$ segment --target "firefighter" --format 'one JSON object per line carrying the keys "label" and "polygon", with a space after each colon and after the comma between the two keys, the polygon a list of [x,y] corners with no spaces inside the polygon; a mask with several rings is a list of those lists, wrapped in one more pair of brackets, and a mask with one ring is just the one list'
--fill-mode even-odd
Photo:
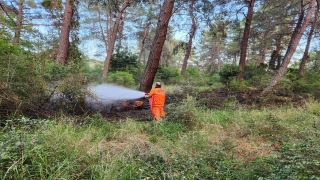
{"label": "firefighter", "polygon": [[145,97],[149,98],[149,99],[151,114],[156,122],[158,122],[162,120],[162,118],[160,118],[165,116],[164,108],[165,100],[165,90],[161,88],[161,84],[160,82],[156,82],[153,89],[148,93],[146,93]]}

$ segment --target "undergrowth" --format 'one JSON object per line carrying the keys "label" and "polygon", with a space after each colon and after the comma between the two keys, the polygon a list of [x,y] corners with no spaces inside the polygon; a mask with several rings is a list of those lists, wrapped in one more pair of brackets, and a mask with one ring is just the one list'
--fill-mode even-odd
{"label": "undergrowth", "polygon": [[93,116],[79,117],[60,116],[53,120],[32,120],[24,117],[6,120],[6,125],[1,128],[0,161],[0,179],[7,179],[320,179],[320,139],[320,107],[317,102],[309,101],[303,108],[283,107],[276,108],[248,109],[241,107],[231,109],[227,106],[220,110],[211,110],[201,106],[195,98],[189,97],[177,104],[171,104],[164,122],[157,124],[150,122],[143,122],[128,118],[117,122],[108,122],[99,113]]}

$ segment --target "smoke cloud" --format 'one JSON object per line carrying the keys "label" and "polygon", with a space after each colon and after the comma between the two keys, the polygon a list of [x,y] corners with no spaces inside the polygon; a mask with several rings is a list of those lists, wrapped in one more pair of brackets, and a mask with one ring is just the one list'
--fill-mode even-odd
{"label": "smoke cloud", "polygon": [[120,101],[136,99],[144,97],[145,93],[144,92],[119,86],[112,84],[101,84],[94,86],[90,87],[90,90],[95,97],[88,97],[86,98],[86,102],[87,106],[96,110],[103,109],[107,108],[107,107]]}

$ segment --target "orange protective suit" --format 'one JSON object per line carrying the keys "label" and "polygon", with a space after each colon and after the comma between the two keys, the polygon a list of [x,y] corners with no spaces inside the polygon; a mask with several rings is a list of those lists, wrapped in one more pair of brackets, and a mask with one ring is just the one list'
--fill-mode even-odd
{"label": "orange protective suit", "polygon": [[151,113],[155,120],[158,121],[160,118],[165,116],[164,108],[165,100],[165,90],[161,88],[152,88],[149,94],[150,99],[149,100]]}

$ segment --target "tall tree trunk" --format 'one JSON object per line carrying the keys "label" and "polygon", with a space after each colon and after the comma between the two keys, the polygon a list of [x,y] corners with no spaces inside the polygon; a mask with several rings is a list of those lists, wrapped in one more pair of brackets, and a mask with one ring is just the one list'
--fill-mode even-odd
{"label": "tall tree trunk", "polygon": [[220,47],[221,37],[218,37],[217,42],[217,52],[215,53],[217,53],[218,67],[218,71],[222,70],[221,69],[222,64],[220,52]]}
{"label": "tall tree trunk", "polygon": [[236,64],[237,60],[237,53],[234,53],[233,56],[233,60],[232,64]]}
{"label": "tall tree trunk", "polygon": [[253,11],[255,0],[250,0],[249,7],[248,6],[248,11],[246,19],[245,27],[242,41],[241,46],[241,51],[239,64],[241,71],[238,76],[237,79],[239,81],[241,81],[246,59],[247,48],[248,46],[248,41],[250,32],[250,28],[253,14]]}
{"label": "tall tree trunk", "polygon": [[266,53],[267,47],[266,48],[267,41],[267,37],[269,33],[269,31],[266,31],[263,36],[263,41],[264,43],[262,49],[261,47],[259,54],[260,52],[260,58],[257,64],[255,65],[259,66],[260,64],[264,64],[265,62],[266,57]]}
{"label": "tall tree trunk", "polygon": [[19,2],[17,2],[19,8],[18,11],[17,18],[15,22],[15,33],[13,41],[13,44],[19,44],[20,40],[22,26],[23,16],[23,5],[24,1],[22,0]]}
{"label": "tall tree trunk", "polygon": [[291,38],[285,55],[281,66],[277,73],[267,87],[261,92],[260,96],[264,96],[270,93],[272,90],[277,84],[278,83],[285,72],[290,61],[303,34],[310,21],[312,15],[314,10],[315,2],[317,0],[311,0],[309,3],[309,9],[305,18],[304,17],[305,5],[303,3],[304,0],[301,0],[301,6],[300,10],[302,12],[298,15],[300,16],[297,24]]}
{"label": "tall tree trunk", "polygon": [[167,34],[167,30],[170,18],[171,18],[175,0],[164,0],[160,13],[158,20],[157,27],[155,35],[150,51],[147,64],[145,70],[145,71],[140,84],[140,88],[139,88],[141,91],[148,92],[152,87],[155,75],[157,71],[160,59],[163,46],[166,39]]}
{"label": "tall tree trunk", "polygon": [[117,50],[120,50],[122,45],[122,40],[124,36],[123,34],[124,28],[124,23],[126,19],[126,14],[124,11],[124,16],[121,20],[121,22],[119,28],[118,44]]}
{"label": "tall tree trunk", "polygon": [[58,53],[56,61],[57,61],[57,63],[64,65],[67,61],[68,52],[69,44],[69,35],[71,27],[73,12],[74,0],[66,0],[65,5],[64,16],[62,24],[62,29],[61,27],[59,46]]}
{"label": "tall tree trunk", "polygon": [[211,63],[209,71],[211,75],[212,74],[214,73],[214,68],[216,64],[219,71],[220,71],[219,65],[220,61],[221,60],[219,56],[221,55],[219,53],[220,49],[220,36],[214,43],[213,47],[210,49],[211,59],[210,57]]}
{"label": "tall tree trunk", "polygon": [[317,2],[317,8],[315,12],[314,21],[312,23],[310,31],[308,35],[307,43],[305,49],[300,65],[298,74],[300,78],[303,75],[306,63],[308,59],[308,55],[310,44],[313,34],[315,28],[318,20],[319,10],[319,5]]}
{"label": "tall tree trunk", "polygon": [[276,62],[278,58],[280,50],[280,48],[282,41],[283,35],[279,35],[281,36],[276,40],[276,48],[273,52],[271,56],[271,58],[269,64],[269,69],[276,70]]}
{"label": "tall tree trunk", "polygon": [[112,32],[110,36],[110,40],[108,42],[107,51],[107,55],[104,64],[104,68],[102,74],[101,81],[103,82],[108,73],[110,63],[114,49],[116,39],[116,35],[118,30],[122,15],[126,8],[130,5],[129,0],[126,0],[123,5],[121,9],[118,11],[116,20],[114,25],[113,28]]}
{"label": "tall tree trunk", "polygon": [[195,0],[191,0],[191,3],[189,9],[190,16],[192,23],[191,30],[189,36],[189,41],[187,46],[186,49],[184,60],[182,65],[181,74],[183,76],[185,76],[186,68],[187,68],[188,60],[189,59],[192,47],[192,41],[194,37],[196,30],[196,25],[195,18],[193,14],[193,8]]}
{"label": "tall tree trunk", "polygon": [[268,48],[264,47],[260,50],[260,59],[258,64],[257,65],[261,64],[265,62],[266,54],[266,49]]}
{"label": "tall tree trunk", "polygon": [[152,23],[148,20],[146,23],[144,31],[144,36],[143,36],[141,45],[139,54],[138,61],[139,62],[141,61],[141,57],[144,51],[145,41],[148,34],[150,24]]}
{"label": "tall tree trunk", "polygon": [[215,60],[216,54],[215,56],[216,50],[216,41],[211,49],[210,47],[209,54],[210,52],[210,66],[209,70],[210,74],[213,74],[215,64]]}

